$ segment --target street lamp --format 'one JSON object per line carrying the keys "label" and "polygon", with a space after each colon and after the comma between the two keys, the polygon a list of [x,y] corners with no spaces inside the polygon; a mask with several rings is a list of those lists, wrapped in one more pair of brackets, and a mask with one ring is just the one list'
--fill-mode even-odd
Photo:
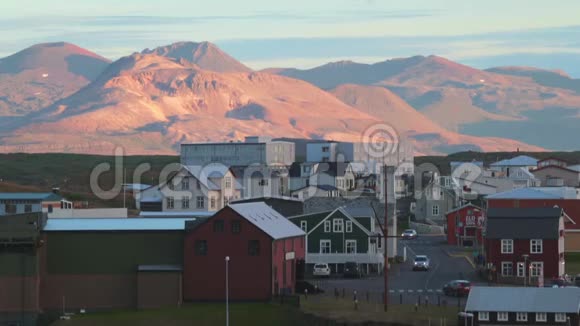
{"label": "street lamp", "polygon": [[523,271],[524,275],[524,287],[528,286],[527,285],[526,283],[527,279],[527,260],[529,256],[528,254],[525,254],[521,256],[524,258],[524,266]]}
{"label": "street lamp", "polygon": [[226,288],[226,326],[229,326],[229,262],[230,258],[231,257],[227,256],[225,258],[225,266],[226,278],[225,276]]}

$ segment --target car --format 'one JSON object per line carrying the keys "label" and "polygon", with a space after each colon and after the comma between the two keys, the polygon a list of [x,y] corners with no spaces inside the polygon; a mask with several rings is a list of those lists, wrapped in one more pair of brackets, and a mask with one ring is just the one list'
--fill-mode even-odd
{"label": "car", "polygon": [[343,276],[349,278],[359,278],[362,276],[362,272],[359,266],[356,262],[346,262],[344,265],[344,269]]}
{"label": "car", "polygon": [[430,267],[430,262],[429,258],[425,255],[418,255],[414,257],[413,266],[413,271],[420,270],[428,271]]}
{"label": "car", "polygon": [[466,296],[469,294],[471,287],[471,282],[466,280],[454,280],[444,285],[443,289],[443,293],[446,295],[451,296],[455,296],[459,297],[462,296]]}
{"label": "car", "polygon": [[324,263],[318,263],[314,265],[313,270],[313,276],[322,277],[329,277],[331,273],[331,271],[328,264]]}
{"label": "car", "polygon": [[375,190],[374,190],[370,188],[365,188],[361,191],[366,194],[375,194]]}
{"label": "car", "polygon": [[404,230],[404,231],[401,235],[402,238],[405,239],[413,239],[417,238],[418,234],[417,234],[416,230],[412,229],[406,229],[408,230]]}

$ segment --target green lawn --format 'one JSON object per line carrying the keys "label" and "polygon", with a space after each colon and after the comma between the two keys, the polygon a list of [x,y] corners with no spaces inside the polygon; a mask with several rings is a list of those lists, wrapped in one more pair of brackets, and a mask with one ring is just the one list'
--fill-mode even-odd
{"label": "green lawn", "polygon": [[[193,325],[202,326],[225,325],[225,305],[214,303],[187,304],[179,308],[170,308],[155,310],[98,313],[74,316],[70,321],[58,321],[52,325],[59,326],[121,326],[132,325],[187,326]],[[230,306],[230,324],[238,326],[293,326],[299,316],[296,310],[290,307],[264,303],[237,303]]]}
{"label": "green lawn", "polygon": [[307,300],[301,300],[301,306],[303,311],[335,320],[339,321],[358,322],[396,322],[407,325],[427,325],[431,322],[432,325],[439,325],[444,318],[447,326],[456,325],[457,319],[458,307],[453,305],[444,307],[435,305],[421,306],[415,312],[415,306],[411,305],[407,305],[393,304],[388,307],[388,313],[383,311],[384,308],[382,304],[373,303],[359,302],[358,310],[354,310],[354,303],[350,300],[341,299],[337,300],[329,297],[312,297]]}

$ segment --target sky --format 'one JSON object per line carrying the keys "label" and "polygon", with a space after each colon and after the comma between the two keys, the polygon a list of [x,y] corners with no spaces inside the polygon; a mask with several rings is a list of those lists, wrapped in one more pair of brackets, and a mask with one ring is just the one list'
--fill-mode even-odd
{"label": "sky", "polygon": [[484,1],[456,0],[217,0],[208,1],[190,0],[96,0],[1,0],[0,5],[0,58],[9,55],[36,43],[64,41],[76,44],[114,60],[134,52],[179,41],[209,41],[215,43],[231,55],[253,68],[280,67],[308,68],[332,61],[347,60],[370,63],[397,57],[434,54],[481,68],[503,65],[526,65],[552,69],[561,69],[576,77],[580,77],[580,0],[488,0]]}

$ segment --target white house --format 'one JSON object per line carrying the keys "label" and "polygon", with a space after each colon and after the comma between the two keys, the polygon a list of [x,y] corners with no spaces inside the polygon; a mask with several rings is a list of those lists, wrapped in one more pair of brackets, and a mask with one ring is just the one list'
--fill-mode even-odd
{"label": "white house", "polygon": [[230,201],[241,198],[241,186],[237,181],[231,170],[219,164],[202,167],[196,166],[183,166],[165,182],[157,186],[151,187],[139,193],[137,201],[141,210],[146,211],[177,212],[194,212],[217,211],[226,206]]}

